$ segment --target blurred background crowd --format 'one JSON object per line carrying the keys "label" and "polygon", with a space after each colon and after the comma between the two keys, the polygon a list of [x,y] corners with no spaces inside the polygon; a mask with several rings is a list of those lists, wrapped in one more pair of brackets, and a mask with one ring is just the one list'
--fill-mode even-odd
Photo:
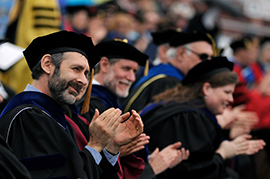
{"label": "blurred background crowd", "polygon": [[[268,71],[270,67],[270,1],[266,0],[0,0],[0,38],[23,48],[26,48],[35,37],[58,31],[63,29],[76,32],[91,36],[95,44],[110,39],[127,39],[129,43],[133,45],[142,52],[147,53],[151,60],[155,58],[153,53],[148,53],[152,39],[151,32],[172,29],[178,29],[182,31],[201,31],[210,34],[214,39],[220,54],[227,56],[230,59],[237,58],[244,67],[250,66],[242,72],[249,88],[258,87],[261,93],[267,97],[270,93],[270,78],[262,78],[270,75]],[[24,90],[26,84],[31,83],[31,73],[24,59],[21,59],[9,68],[4,70],[0,68],[0,78],[7,93],[4,97],[6,101],[15,94]],[[257,167],[262,170],[259,174],[266,176],[269,172],[267,166],[260,164],[265,164],[265,162],[258,162]],[[232,42],[236,41],[241,38],[241,43],[231,46]],[[244,99],[239,98],[241,101],[235,101],[236,105],[243,103]],[[269,128],[270,124],[264,123],[260,125]],[[237,51],[240,47],[243,51]],[[6,60],[0,57],[0,61]],[[257,160],[263,160],[259,156]],[[270,123],[270,119],[266,121]]]}
{"label": "blurred background crowd", "polygon": [[[215,39],[217,47],[222,50],[221,52],[229,58],[233,56],[233,51],[229,44],[236,39],[246,37],[255,37],[257,42],[255,54],[251,60],[265,63],[265,69],[270,59],[269,45],[270,25],[270,2],[266,0],[48,0],[44,1],[38,0],[2,0],[0,3],[0,39],[7,39],[12,43],[24,48],[37,36],[46,34],[63,29],[69,30],[86,34],[92,37],[95,44],[103,40],[117,38],[122,39],[126,38],[132,44],[141,51],[145,52],[152,38],[150,33],[156,31],[170,29],[180,29],[183,31],[201,31],[209,33]],[[22,77],[21,73],[17,74],[14,69],[20,71],[24,71],[25,76],[30,73],[19,64],[20,68],[14,68],[9,70],[5,70],[5,74],[1,74],[1,80],[14,90],[18,92],[22,91],[29,80]],[[12,74],[12,78],[8,73]]]}

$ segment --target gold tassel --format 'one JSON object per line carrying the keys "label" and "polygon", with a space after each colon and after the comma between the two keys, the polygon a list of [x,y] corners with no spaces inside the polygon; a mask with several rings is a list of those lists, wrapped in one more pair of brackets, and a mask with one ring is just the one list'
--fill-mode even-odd
{"label": "gold tassel", "polygon": [[92,86],[92,82],[94,74],[94,69],[92,69],[91,76],[89,82],[88,88],[87,91],[85,95],[84,102],[82,107],[81,114],[84,114],[88,112],[89,110],[90,101],[91,95]]}
{"label": "gold tassel", "polygon": [[128,43],[128,40],[126,39],[119,39],[115,38],[114,41],[120,41],[126,43]]}
{"label": "gold tassel", "polygon": [[144,76],[147,76],[148,75],[149,67],[149,61],[147,59],[146,62],[144,72]]}
{"label": "gold tassel", "polygon": [[213,55],[215,57],[219,55],[217,51],[217,49],[216,44],[214,39],[211,35],[207,33],[206,35],[208,36],[212,43]]}

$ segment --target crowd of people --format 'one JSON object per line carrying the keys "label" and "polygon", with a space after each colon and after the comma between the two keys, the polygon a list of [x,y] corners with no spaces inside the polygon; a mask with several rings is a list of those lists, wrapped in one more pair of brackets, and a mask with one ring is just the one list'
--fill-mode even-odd
{"label": "crowd of people", "polygon": [[10,23],[6,36],[7,40],[24,48],[23,58],[7,71],[1,72],[0,95],[0,174],[1,178],[61,178],[165,179],[181,178],[204,179],[252,179],[268,177],[259,167],[261,163],[259,154],[263,151],[263,166],[270,167],[270,149],[267,144],[270,139],[270,118],[268,107],[270,103],[269,42],[266,37],[244,34],[239,38],[235,38],[228,44],[234,53],[230,56],[225,56],[217,44],[218,27],[207,28],[202,22],[203,15],[211,6],[204,2],[184,0],[174,1],[132,1],[118,0],[90,6],[65,4],[61,1],[49,0],[45,3],[41,0],[16,1],[11,11]]}

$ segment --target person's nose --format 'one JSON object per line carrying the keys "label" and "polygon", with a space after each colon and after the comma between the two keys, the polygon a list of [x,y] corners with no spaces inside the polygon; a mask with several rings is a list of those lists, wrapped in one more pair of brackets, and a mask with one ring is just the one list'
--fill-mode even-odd
{"label": "person's nose", "polygon": [[134,82],[136,78],[134,71],[129,71],[127,74],[127,79],[132,82]]}
{"label": "person's nose", "polygon": [[230,94],[228,100],[231,104],[234,100],[233,95],[234,94]]}
{"label": "person's nose", "polygon": [[89,80],[89,77],[88,79],[84,73],[80,73],[78,80],[78,81],[82,86],[86,86],[88,84]]}

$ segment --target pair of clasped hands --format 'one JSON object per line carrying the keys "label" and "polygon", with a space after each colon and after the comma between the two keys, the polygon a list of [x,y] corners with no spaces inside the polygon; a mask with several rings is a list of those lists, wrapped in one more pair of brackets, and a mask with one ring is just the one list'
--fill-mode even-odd
{"label": "pair of clasped hands", "polygon": [[[95,149],[99,152],[104,148],[112,154],[117,154],[120,150],[120,157],[126,156],[131,154],[144,148],[149,141],[150,137],[143,133],[143,123],[139,114],[134,110],[131,111],[131,114],[128,112],[123,115],[120,109],[111,108],[100,114],[96,108],[95,114],[91,122],[89,127],[90,135],[90,139],[88,145]],[[181,145],[180,141],[170,145],[160,151],[157,147],[149,157],[149,162],[155,174],[159,174],[168,168],[172,168],[178,164],[183,160],[186,160],[189,156],[189,151],[183,148],[179,149]]]}
{"label": "pair of clasped hands", "polygon": [[129,143],[140,135],[143,131],[143,123],[139,114],[134,110],[132,110],[131,114],[128,112],[123,115],[121,109],[110,108],[101,114],[100,115],[98,110],[96,108],[95,113],[89,126],[90,139],[87,145],[93,148],[99,152],[104,148],[112,154],[116,154],[120,151],[120,147]]}

